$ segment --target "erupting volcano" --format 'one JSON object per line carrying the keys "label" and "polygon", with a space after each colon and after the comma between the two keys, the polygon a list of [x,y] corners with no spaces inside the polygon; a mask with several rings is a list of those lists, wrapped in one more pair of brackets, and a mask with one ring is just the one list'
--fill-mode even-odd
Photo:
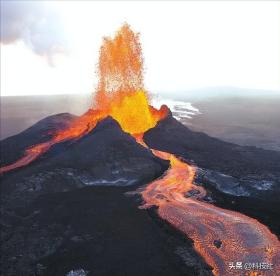
{"label": "erupting volcano", "polygon": [[158,121],[166,116],[167,110],[164,106],[158,110],[149,105],[149,99],[147,91],[145,91],[143,81],[143,61],[140,43],[138,34],[134,33],[126,23],[117,33],[114,39],[104,38],[103,44],[100,51],[100,55],[98,67],[99,77],[99,81],[93,101],[93,107],[80,117],[68,128],[62,131],[55,133],[53,139],[45,143],[33,146],[25,151],[25,155],[13,164],[0,168],[0,174],[28,164],[50,149],[54,144],[71,139],[78,139],[90,131],[96,126],[97,122],[109,116],[115,119],[120,125],[124,131],[134,135],[140,134],[155,126]]}
{"label": "erupting volcano", "polygon": [[[140,208],[158,207],[158,215],[193,240],[195,249],[213,269],[214,275],[241,275],[239,270],[231,270],[228,264],[232,262],[252,263],[273,263],[273,270],[262,271],[260,275],[275,275],[280,272],[280,247],[279,240],[267,227],[256,220],[239,213],[219,208],[203,200],[207,193],[203,187],[195,184],[195,168],[173,154],[149,148],[143,136],[146,132],[154,127],[165,118],[171,115],[167,107],[163,106],[158,110],[150,105],[148,93],[145,89],[143,81],[143,61],[139,39],[139,35],[134,33],[126,23],[116,34],[114,38],[105,38],[101,47],[98,68],[99,82],[93,98],[92,107],[83,115],[78,118],[67,128],[56,132],[49,141],[34,145],[26,150],[24,156],[17,161],[0,169],[0,173],[5,173],[29,164],[48,151],[56,144],[70,140],[74,142],[81,139],[93,130],[98,123],[109,116],[119,123],[122,130],[135,138],[138,143],[147,148],[158,158],[169,161],[170,166],[163,176],[146,186],[141,194],[145,202]],[[259,272],[252,269],[250,273]]]}

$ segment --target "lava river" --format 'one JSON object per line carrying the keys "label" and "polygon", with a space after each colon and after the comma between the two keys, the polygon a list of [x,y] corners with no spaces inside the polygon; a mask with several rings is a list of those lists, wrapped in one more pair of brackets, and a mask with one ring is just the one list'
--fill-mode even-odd
{"label": "lava river", "polygon": [[[175,157],[174,155],[159,151],[153,150],[154,154],[159,157],[170,161],[170,167],[163,177],[154,181],[146,187],[142,194],[145,204],[140,208],[147,208],[151,206],[157,206],[159,216],[171,224],[193,240],[195,249],[213,269],[214,275],[279,275],[280,271],[280,246],[278,238],[265,226],[254,219],[239,213],[223,209],[200,200],[205,196],[205,190],[201,187],[194,184],[195,169],[191,166]],[[249,269],[249,266],[258,263],[273,264],[272,270],[257,269],[259,270]],[[231,267],[231,263],[235,264],[236,262],[241,263],[243,269],[241,270]],[[191,191],[196,191],[195,196],[187,197],[187,193]]]}

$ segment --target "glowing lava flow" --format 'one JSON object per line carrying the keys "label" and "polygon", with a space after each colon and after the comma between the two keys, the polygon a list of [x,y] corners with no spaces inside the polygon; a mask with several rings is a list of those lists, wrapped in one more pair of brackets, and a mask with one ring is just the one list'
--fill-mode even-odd
{"label": "glowing lava flow", "polygon": [[29,148],[25,151],[24,156],[15,162],[9,165],[0,168],[0,173],[4,173],[15,169],[27,165],[38,158],[41,155],[49,150],[54,144],[72,139],[78,139],[83,135],[90,131],[96,126],[97,122],[105,117],[104,113],[99,111],[89,110],[89,111],[74,121],[70,127],[64,130],[61,130],[54,134],[53,138],[46,142],[35,145]]}
{"label": "glowing lava flow", "polygon": [[[256,220],[239,213],[223,209],[207,203],[203,202],[199,199],[206,195],[203,188],[195,185],[193,181],[195,174],[194,168],[178,159],[174,155],[167,153],[153,150],[153,153],[157,156],[164,159],[170,160],[170,168],[163,177],[149,184],[143,192],[141,192],[145,203],[141,208],[147,208],[151,206],[158,206],[158,213],[161,218],[167,221],[194,241],[194,247],[197,251],[213,269],[214,275],[279,275],[280,271],[280,243],[276,236],[270,232],[268,228],[260,223]],[[257,264],[273,264],[273,270],[257,269],[253,269],[245,270],[244,265]],[[243,270],[235,269],[230,267],[230,263],[235,263],[242,262]],[[196,190],[195,196],[191,198],[185,195],[192,190]],[[145,145],[139,136],[140,143]]]}

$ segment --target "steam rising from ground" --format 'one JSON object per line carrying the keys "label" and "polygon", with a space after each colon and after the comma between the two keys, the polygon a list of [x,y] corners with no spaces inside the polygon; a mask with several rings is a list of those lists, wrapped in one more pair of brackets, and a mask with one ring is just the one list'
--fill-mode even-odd
{"label": "steam rising from ground", "polygon": [[157,97],[153,97],[152,100],[152,104],[155,108],[159,108],[163,105],[167,105],[172,112],[173,116],[174,117],[178,120],[181,120],[185,118],[190,119],[195,116],[201,113],[198,108],[194,107],[190,102],[185,101],[181,101],[163,98]]}

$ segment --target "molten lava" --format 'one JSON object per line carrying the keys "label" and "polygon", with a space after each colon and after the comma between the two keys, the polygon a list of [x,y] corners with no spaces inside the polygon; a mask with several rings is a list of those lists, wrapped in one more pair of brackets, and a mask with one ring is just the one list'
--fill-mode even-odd
{"label": "molten lava", "polygon": [[99,81],[93,101],[93,108],[88,110],[86,113],[74,121],[70,127],[64,130],[58,130],[50,141],[41,144],[35,145],[26,150],[24,156],[14,163],[0,168],[0,174],[29,164],[51,148],[54,144],[71,139],[78,139],[93,129],[99,121],[108,116],[113,117],[120,125],[123,130],[133,135],[137,135],[139,133],[143,133],[156,125],[158,121],[166,116],[167,111],[164,107],[158,110],[149,105],[149,98],[143,84],[143,59],[139,39],[139,35],[134,33],[127,24],[124,24],[120,30],[118,31],[113,39],[105,38],[101,47],[98,67]]}
{"label": "molten lava", "polygon": [[[245,275],[246,271],[230,270],[228,263],[233,262],[251,263],[256,262],[273,263],[274,271],[261,271],[265,275],[276,275],[280,273],[280,246],[277,237],[271,233],[267,227],[255,220],[239,213],[222,209],[211,204],[200,201],[207,194],[203,188],[194,184],[195,169],[172,154],[160,151],[152,150],[153,154],[159,157],[170,161],[170,167],[164,176],[148,185],[142,193],[145,203],[141,208],[147,208],[154,205],[158,207],[158,215],[188,236],[194,241],[194,247],[212,268],[215,275]],[[25,151],[25,155],[13,164],[0,168],[0,172],[3,173],[28,164],[50,149],[54,144],[65,141],[78,139],[95,128],[98,122],[108,116],[113,117],[120,125],[123,130],[133,135],[140,144],[146,146],[143,140],[143,133],[156,125],[158,121],[167,116],[168,110],[165,106],[158,110],[149,105],[149,98],[143,84],[143,60],[138,36],[125,24],[116,34],[115,39],[105,38],[101,49],[98,69],[99,75],[99,81],[93,102],[93,108],[77,119],[66,129],[57,131],[51,140],[31,147]],[[249,271],[253,275],[255,271]]]}
{"label": "molten lava", "polygon": [[[149,184],[143,192],[141,192],[145,203],[141,208],[147,208],[151,206],[158,206],[158,213],[161,218],[167,221],[176,228],[193,240],[195,249],[213,269],[214,275],[272,275],[277,275],[280,271],[280,244],[278,239],[267,227],[256,220],[239,213],[223,209],[202,201],[201,200],[206,194],[205,190],[200,186],[195,185],[193,181],[195,173],[194,168],[183,162],[171,154],[153,150],[153,153],[158,157],[170,160],[170,167],[163,177]],[[273,270],[263,270],[249,271],[230,268],[230,263],[235,263],[241,261],[243,268],[245,264],[258,263],[273,264]],[[191,191],[195,191],[194,196],[190,197]]]}
{"label": "molten lava", "polygon": [[143,81],[143,60],[141,48],[139,41],[139,35],[134,33],[126,23],[117,33],[114,39],[104,38],[103,44],[100,51],[99,68],[99,82],[94,101],[95,107],[101,110],[105,110],[109,115],[119,122],[123,130],[131,134],[142,133],[155,126],[159,119],[161,119],[165,114],[152,108],[149,104],[147,92],[145,91]]}
{"label": "molten lava", "polygon": [[[158,206],[158,215],[189,237],[194,241],[194,247],[197,251],[213,269],[214,275],[276,275],[280,270],[280,244],[278,239],[267,227],[256,220],[239,213],[223,209],[200,200],[207,194],[203,187],[195,185],[194,181],[195,173],[195,169],[172,154],[156,150],[152,150],[153,154],[159,157],[170,161],[170,167],[163,177],[152,182],[141,193],[145,203],[141,208],[148,208],[152,206]],[[241,262],[242,265],[254,263],[262,263],[273,264],[274,269],[265,271],[241,271],[230,268],[229,263]],[[144,146],[148,147],[143,140],[143,136],[138,135],[137,141]]]}

